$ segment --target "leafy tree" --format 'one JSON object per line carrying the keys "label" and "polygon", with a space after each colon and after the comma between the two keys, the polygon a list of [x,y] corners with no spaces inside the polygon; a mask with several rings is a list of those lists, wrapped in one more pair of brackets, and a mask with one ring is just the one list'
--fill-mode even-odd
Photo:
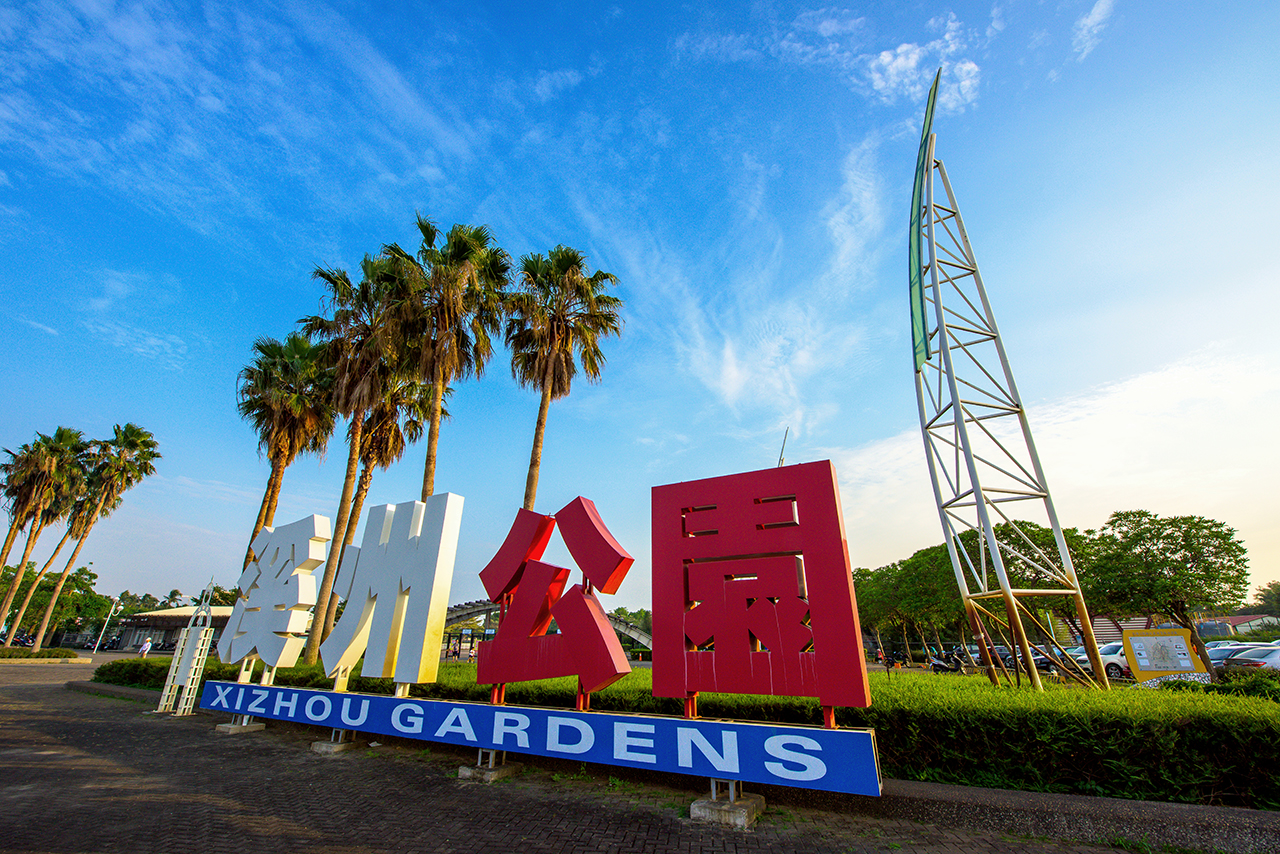
{"label": "leafy tree", "polygon": [[[265,336],[253,343],[254,360],[240,371],[238,390],[238,410],[242,418],[250,422],[259,436],[259,452],[265,453],[271,465],[271,472],[249,543],[255,539],[263,528],[272,524],[285,470],[301,453],[323,453],[335,425],[335,414],[331,403],[332,371],[324,364],[324,348],[311,343],[304,335],[293,332],[282,342]],[[246,552],[244,568],[253,560],[250,546]]]}
{"label": "leafy tree", "polygon": [[1259,613],[1280,617],[1280,581],[1272,581],[1267,584],[1256,589],[1254,600],[1256,604],[1249,610]]}
{"label": "leafy tree", "polygon": [[112,439],[94,442],[91,453],[92,467],[89,473],[87,488],[74,507],[68,521],[69,529],[78,542],[52,592],[38,631],[34,649],[39,649],[54,613],[54,607],[90,532],[98,520],[110,514],[122,501],[123,493],[155,472],[155,463],[161,456],[153,434],[133,423],[115,424]]}
{"label": "leafy tree", "polygon": [[[66,586],[52,613],[51,632],[59,628],[83,630],[96,621],[101,622],[111,604],[109,599],[94,592],[97,576],[86,567],[79,567],[70,575]],[[33,593],[30,597],[31,608],[25,617],[14,621],[15,626],[32,634],[37,635],[37,616],[48,606],[52,590],[47,586],[39,587],[32,573],[28,573],[20,583],[19,593]],[[0,578],[0,583],[12,583],[15,574],[13,568],[7,566]]]}
{"label": "leafy tree", "polygon": [[143,613],[159,609],[161,603],[159,599],[151,594],[135,594],[125,589],[117,598],[122,607],[120,612],[121,616],[127,616],[139,613]]}
{"label": "leafy tree", "polygon": [[1248,562],[1245,548],[1233,529],[1221,522],[1197,516],[1160,517],[1144,510],[1114,512],[1098,534],[1097,550],[1089,570],[1082,577],[1086,598],[1097,607],[1114,614],[1162,614],[1189,631],[1203,662],[1210,660],[1196,625],[1197,612],[1230,610],[1242,602],[1248,590]]}
{"label": "leafy tree", "polygon": [[440,425],[446,389],[451,382],[474,375],[481,376],[492,351],[490,335],[498,332],[503,314],[503,295],[509,280],[511,265],[510,256],[495,244],[488,227],[455,224],[440,247],[436,245],[440,231],[431,221],[419,215],[416,222],[422,238],[418,254],[412,256],[395,243],[384,246],[384,256],[393,261],[404,290],[399,305],[400,341],[411,353],[410,358],[418,377],[429,384],[432,391],[428,406],[427,447],[421,496],[423,500],[433,494]]}
{"label": "leafy tree", "polygon": [[627,621],[646,632],[652,634],[652,614],[650,610],[644,609],[630,610],[624,607],[618,606],[611,613],[615,616]]}
{"label": "leafy tree", "polygon": [[550,401],[569,395],[579,360],[587,380],[598,381],[605,359],[598,343],[602,337],[620,334],[622,323],[619,313],[623,300],[605,293],[605,288],[618,280],[614,275],[598,270],[589,276],[586,257],[579,251],[560,244],[546,255],[532,254],[521,258],[519,290],[508,297],[508,317],[505,338],[512,351],[512,374],[522,385],[537,388],[541,393],[523,505],[525,509],[534,509],[545,430]]}

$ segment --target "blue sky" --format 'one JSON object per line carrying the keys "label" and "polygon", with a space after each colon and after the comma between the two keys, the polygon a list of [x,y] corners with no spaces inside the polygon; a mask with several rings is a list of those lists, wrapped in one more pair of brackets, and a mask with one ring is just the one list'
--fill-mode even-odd
{"label": "blue sky", "polygon": [[[232,585],[269,470],[235,411],[236,376],[257,336],[282,337],[318,308],[317,265],[351,268],[389,241],[413,244],[415,211],[443,224],[485,223],[513,257],[567,243],[618,278],[627,321],[598,386],[579,382],[551,411],[537,509],[552,513],[579,494],[589,497],[638,563],[612,603],[647,607],[650,486],[771,466],[788,427],[787,461],[835,460],[853,563],[874,568],[941,540],[916,418],[906,293],[906,234],[912,174],[927,84],[940,65],[944,83],[935,127],[1065,525],[1096,527],[1116,508],[1212,516],[1236,527],[1250,550],[1255,584],[1280,578],[1280,530],[1271,485],[1280,473],[1272,426],[1280,415],[1276,233],[1280,6],[1271,3],[1179,4],[1117,0],[1003,3],[701,6],[666,4],[6,3],[0,13],[0,332],[4,345],[0,444],[12,448],[62,423],[104,437],[115,422],[134,421],[157,434],[164,456],[160,471],[95,531],[84,552],[107,591],[195,592],[210,578]],[[538,398],[510,379],[509,356],[499,351],[482,379],[458,384],[442,434],[436,487],[466,496],[453,601],[482,597],[477,573],[500,543],[521,501]],[[277,523],[335,511],[345,456],[340,435],[323,461],[305,457],[287,471]],[[425,447],[373,480],[371,504],[416,498]]]}

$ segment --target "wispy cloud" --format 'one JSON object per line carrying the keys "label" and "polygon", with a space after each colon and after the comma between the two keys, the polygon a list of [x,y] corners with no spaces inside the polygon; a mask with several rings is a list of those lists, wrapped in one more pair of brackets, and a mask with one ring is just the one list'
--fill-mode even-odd
{"label": "wispy cloud", "polygon": [[535,97],[541,102],[545,103],[561,93],[577,86],[583,80],[583,75],[578,71],[571,69],[561,69],[554,71],[541,71],[538,76],[533,88]]}
{"label": "wispy cloud", "polygon": [[[866,20],[845,9],[828,8],[803,13],[785,24],[773,24],[768,35],[684,33],[675,40],[673,48],[677,58],[698,61],[744,62],[768,55],[788,64],[829,67],[844,77],[855,90],[865,92],[883,103],[894,103],[901,99],[919,100],[928,89],[936,68],[943,67],[943,79],[939,99],[941,110],[957,113],[978,99],[981,72],[977,63],[965,53],[984,39],[977,33],[969,30],[952,14],[931,19],[925,27],[939,36],[923,43],[909,42],[877,51],[867,51],[871,37]],[[993,8],[985,39],[987,43],[1004,28],[1003,13],[998,5]]]}
{"label": "wispy cloud", "polygon": [[1097,47],[1101,39],[1101,34],[1113,10],[1113,0],[1098,0],[1089,12],[1076,21],[1073,28],[1072,46],[1077,54],[1078,61],[1083,61],[1085,57]]}
{"label": "wispy cloud", "polygon": [[37,330],[52,336],[60,336],[58,330],[38,322],[24,318],[19,318],[19,321]]}
{"label": "wispy cloud", "polygon": [[83,321],[84,326],[90,333],[112,345],[148,359],[156,360],[171,370],[181,370],[189,347],[183,339],[170,333],[160,333],[115,321],[94,318]]}
{"label": "wispy cloud", "polygon": [[754,44],[752,38],[744,34],[703,34],[683,33],[674,40],[673,49],[678,57],[696,60],[711,60],[723,62],[739,62],[756,59],[762,56],[762,51]]}

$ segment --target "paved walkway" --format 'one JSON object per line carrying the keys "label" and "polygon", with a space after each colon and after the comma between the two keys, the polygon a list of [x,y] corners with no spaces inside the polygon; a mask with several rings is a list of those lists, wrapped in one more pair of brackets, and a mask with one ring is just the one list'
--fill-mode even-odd
{"label": "paved walkway", "polygon": [[406,744],[362,749],[326,759],[307,749],[317,730],[272,723],[265,733],[224,737],[213,732],[219,718],[150,716],[142,703],[66,691],[65,681],[89,679],[94,665],[0,667],[0,852],[422,852],[627,852],[884,852],[1090,854],[1116,850],[1103,846],[1030,839],[807,808],[799,791],[795,803],[773,803],[754,831],[742,832],[696,824],[684,817],[699,790],[692,779],[685,788],[664,786],[647,778],[617,778],[604,769],[539,765],[511,782],[487,786],[457,781],[455,768],[468,756]]}

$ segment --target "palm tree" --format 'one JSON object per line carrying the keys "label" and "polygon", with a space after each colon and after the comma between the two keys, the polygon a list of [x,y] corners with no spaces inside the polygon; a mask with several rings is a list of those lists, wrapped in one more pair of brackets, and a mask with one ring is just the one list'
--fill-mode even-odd
{"label": "palm tree", "polygon": [[[301,453],[323,453],[334,428],[335,414],[330,400],[333,373],[323,364],[324,348],[311,342],[303,335],[293,331],[283,342],[265,336],[253,343],[254,359],[239,374],[238,407],[241,417],[250,422],[259,436],[259,451],[265,453],[271,465],[271,472],[249,543],[253,542],[263,528],[272,524],[285,470]],[[251,546],[247,548],[243,566],[247,567],[254,557]]]}
{"label": "palm tree", "polygon": [[[429,420],[433,390],[430,385],[413,380],[398,378],[392,380],[382,401],[375,405],[365,420],[362,435],[361,462],[362,466],[352,503],[352,508],[343,536],[335,536],[334,543],[341,542],[344,547],[338,559],[338,572],[340,572],[346,546],[352,543],[375,467],[385,469],[402,457],[408,445],[416,443],[422,437],[425,425]],[[324,637],[330,633],[336,619],[338,596],[331,593],[326,611]],[[445,410],[441,415],[447,419],[449,413]],[[446,389],[446,395],[453,389]]]}
{"label": "palm tree", "polygon": [[503,297],[511,272],[511,257],[494,243],[488,227],[455,224],[440,247],[435,246],[440,230],[429,220],[419,215],[416,222],[423,239],[416,258],[394,243],[384,247],[383,255],[394,262],[406,289],[400,307],[401,338],[412,350],[411,360],[419,377],[429,382],[433,391],[427,435],[427,451],[421,496],[423,500],[433,494],[441,413],[446,386],[456,380],[481,375],[492,352],[490,334],[499,332],[503,315]]}
{"label": "palm tree", "polygon": [[[51,521],[45,511],[61,500],[66,492],[78,489],[83,476],[83,456],[89,447],[80,431],[60,426],[50,435],[38,434],[34,443],[22,446],[17,454],[9,450],[10,461],[2,466],[8,486],[15,490],[10,506],[15,523],[21,524],[25,520],[30,526],[23,555],[0,609],[0,623],[6,618],[15,595],[21,584],[33,548],[45,526]],[[11,624],[5,646],[10,646],[16,627],[16,621]]]}
{"label": "palm tree", "polygon": [[[82,495],[86,482],[86,474],[82,469],[77,475],[69,478],[60,487],[54,502],[44,512],[42,522],[44,526],[67,518]],[[54,551],[32,581],[10,625],[7,642],[10,643],[21,625],[31,601],[39,585],[57,558],[63,547],[73,534],[69,524]]]}
{"label": "palm tree", "polygon": [[[322,308],[331,309],[332,317],[319,315],[302,318],[299,322],[308,338],[323,341],[327,362],[333,369],[333,405],[336,411],[350,419],[348,432],[349,450],[343,489],[334,526],[335,532],[345,532],[350,515],[352,497],[357,477],[365,417],[384,397],[387,383],[395,376],[402,359],[401,341],[397,337],[399,326],[394,315],[397,303],[399,281],[392,261],[366,256],[362,264],[363,279],[354,285],[344,270],[317,267],[312,277],[323,282],[328,292],[322,301]],[[317,603],[327,603],[331,594],[341,548],[331,547],[318,592]],[[304,655],[307,665],[317,661],[325,620],[313,619]]]}
{"label": "palm tree", "polygon": [[509,296],[507,306],[506,342],[512,351],[512,374],[523,385],[540,389],[541,396],[524,498],[524,508],[532,511],[535,501],[547,415],[550,401],[568,395],[580,359],[582,371],[590,381],[598,381],[605,359],[599,347],[599,338],[620,334],[622,323],[618,313],[623,300],[603,292],[606,286],[617,281],[616,276],[599,270],[588,276],[585,255],[561,244],[544,256],[535,253],[521,258],[520,289]]}
{"label": "palm tree", "polygon": [[33,649],[39,650],[59,596],[91,531],[98,520],[106,516],[122,502],[123,493],[155,472],[155,463],[161,456],[153,434],[133,423],[115,424],[112,439],[94,443],[87,489],[72,511],[67,524],[77,543],[51,594],[40,624]]}

